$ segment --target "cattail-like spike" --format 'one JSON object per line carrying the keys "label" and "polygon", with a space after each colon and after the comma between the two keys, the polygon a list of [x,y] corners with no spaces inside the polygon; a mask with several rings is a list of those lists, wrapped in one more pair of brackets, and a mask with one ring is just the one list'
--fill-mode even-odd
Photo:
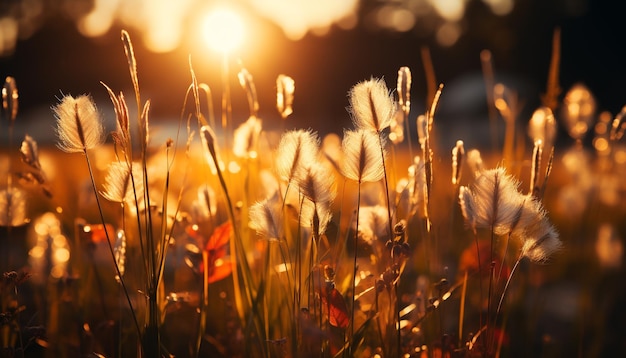
{"label": "cattail-like spike", "polygon": [[538,182],[539,173],[541,166],[541,160],[543,153],[543,144],[542,140],[536,140],[534,145],[531,163],[531,170],[530,183],[529,194],[535,196],[539,196],[539,188],[537,184]]}
{"label": "cattail-like spike", "polygon": [[248,101],[250,113],[250,117],[256,117],[258,112],[259,108],[258,98],[255,83],[254,85],[253,77],[246,68],[242,68],[238,74],[238,77],[240,84],[246,93]]}
{"label": "cattail-like spike", "polygon": [[18,110],[18,101],[19,97],[16,82],[14,78],[8,75],[5,80],[4,84],[2,88],[2,106],[5,116],[9,121],[10,125],[12,126],[17,116]]}
{"label": "cattail-like spike", "polygon": [[277,109],[282,118],[285,119],[294,112],[292,107],[294,98],[295,86],[295,81],[290,77],[286,75],[280,74],[277,78],[276,82],[277,90]]}
{"label": "cattail-like spike", "polygon": [[217,213],[217,206],[215,194],[214,190],[208,185],[203,185],[198,188],[197,196],[197,200],[193,204],[196,220],[204,221],[213,218]]}
{"label": "cattail-like spike", "polygon": [[257,151],[257,147],[258,139],[262,129],[262,120],[254,116],[251,116],[234,131],[233,146],[233,153],[236,157],[243,158],[256,158],[258,154]]}
{"label": "cattail-like spike", "polygon": [[476,177],[482,174],[485,170],[483,162],[480,151],[476,149],[473,149],[467,152],[467,162],[471,172]]}
{"label": "cattail-like spike", "polygon": [[458,140],[455,146],[452,150],[452,185],[459,185],[461,177],[463,163],[465,159],[465,153],[464,144],[462,140]]}
{"label": "cattail-like spike", "polygon": [[424,200],[425,190],[426,190],[424,161],[419,156],[415,156],[413,164],[408,169],[408,173],[409,181],[408,185],[409,193],[410,215],[414,215],[417,211],[421,218],[425,217],[425,210]]}
{"label": "cattail-like spike", "polygon": [[57,146],[62,150],[69,153],[86,151],[100,145],[103,141],[103,128],[99,114],[93,101],[90,96],[82,95],[76,98],[69,96],[64,96],[58,105],[52,108],[57,121],[57,127],[56,131],[60,141]]}
{"label": "cattail-like spike", "polygon": [[404,113],[408,116],[410,109],[410,92],[412,81],[411,71],[410,71],[409,67],[404,66],[399,69],[398,74],[397,87],[398,99],[398,103]]}
{"label": "cattail-like spike", "polygon": [[540,139],[545,143],[552,143],[556,135],[556,122],[552,110],[547,107],[540,107],[535,110],[528,124],[528,133],[530,138],[535,142]]}
{"label": "cattail-like spike", "polygon": [[144,105],[141,115],[141,128],[143,132],[142,134],[143,136],[143,143],[144,149],[148,148],[150,141],[149,115],[150,108],[151,104],[151,100],[147,100]]}
{"label": "cattail-like spike", "polygon": [[383,79],[373,79],[361,82],[352,87],[349,94],[350,110],[355,127],[359,129],[365,129],[380,132],[390,125],[391,118],[395,110],[395,104]]}
{"label": "cattail-like spike", "polygon": [[305,163],[311,163],[317,160],[318,149],[319,145],[319,140],[316,134],[310,131],[300,130],[286,132],[282,137],[278,147],[275,164],[276,164],[276,171],[280,179],[286,182],[293,180],[300,170],[303,170]]}
{"label": "cattail-like spike", "polygon": [[119,269],[119,274],[114,275],[117,282],[120,282],[125,273],[126,249],[127,244],[126,241],[126,236],[124,230],[118,230],[116,236],[116,241],[114,247],[114,258],[116,262]]}
{"label": "cattail-like spike", "polygon": [[0,191],[0,226],[5,227],[14,227],[22,225],[27,221],[26,216],[26,192],[16,187],[13,186]]}
{"label": "cattail-like spike", "polygon": [[220,165],[221,170],[221,162],[218,156],[218,150],[215,133],[209,125],[205,125],[201,127],[201,138],[204,148],[207,148],[208,152],[206,155],[206,160],[210,167],[211,171],[215,173],[217,169],[216,165]]}
{"label": "cattail-like spike", "polygon": [[20,151],[22,161],[29,166],[34,169],[39,170],[41,169],[41,165],[39,159],[38,150],[38,146],[36,142],[30,135],[26,134],[24,139],[21,144]]}
{"label": "cattail-like spike", "polygon": [[376,182],[384,177],[384,171],[382,157],[380,154],[379,137],[375,132],[361,129],[356,131],[345,131],[342,146],[345,157],[344,159],[343,174],[349,179],[361,182]]}
{"label": "cattail-like spike", "polygon": [[416,120],[417,128],[418,140],[422,149],[423,150],[426,144],[426,142],[428,134],[428,121],[426,116],[422,114],[418,116]]}
{"label": "cattail-like spike", "polygon": [[626,121],[624,120],[626,117],[626,105],[621,110],[616,116],[612,122],[610,135],[610,139],[614,141],[621,139],[626,129]]}

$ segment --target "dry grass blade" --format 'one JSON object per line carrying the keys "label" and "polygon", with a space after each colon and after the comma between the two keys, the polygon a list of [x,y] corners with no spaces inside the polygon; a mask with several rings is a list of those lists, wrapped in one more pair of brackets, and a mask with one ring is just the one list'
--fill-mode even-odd
{"label": "dry grass blade", "polygon": [[250,116],[256,116],[258,112],[259,108],[258,98],[255,84],[252,76],[246,68],[242,68],[238,74],[239,81],[247,96],[249,106]]}
{"label": "dry grass blade", "polygon": [[138,78],[137,73],[137,66],[133,47],[131,39],[129,33],[125,30],[121,30],[121,37],[123,44],[125,53],[128,63],[131,79],[136,97],[137,103],[138,105],[140,102],[140,95]]}

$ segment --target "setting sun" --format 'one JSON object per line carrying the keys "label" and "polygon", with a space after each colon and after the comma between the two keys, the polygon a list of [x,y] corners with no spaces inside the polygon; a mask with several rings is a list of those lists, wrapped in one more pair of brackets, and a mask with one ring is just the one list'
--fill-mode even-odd
{"label": "setting sun", "polygon": [[244,26],[241,17],[237,14],[229,10],[223,9],[219,9],[209,14],[202,23],[204,38],[209,47],[214,50],[226,54],[238,47],[242,43],[244,35]]}

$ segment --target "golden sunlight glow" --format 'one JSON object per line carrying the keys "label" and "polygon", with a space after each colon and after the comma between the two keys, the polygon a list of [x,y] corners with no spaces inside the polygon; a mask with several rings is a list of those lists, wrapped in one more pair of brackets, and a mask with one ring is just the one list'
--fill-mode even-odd
{"label": "golden sunlight glow", "polygon": [[239,15],[227,9],[220,9],[214,11],[207,16],[203,24],[203,34],[206,42],[209,46],[213,50],[227,54],[239,46],[243,42],[244,34],[244,25]]}
{"label": "golden sunlight glow", "polygon": [[233,161],[231,161],[228,166],[228,168],[229,172],[235,174],[240,172],[241,171],[241,167],[240,166],[237,162]]}
{"label": "golden sunlight glow", "polygon": [[[259,14],[271,20],[280,26],[287,37],[294,41],[302,38],[310,31],[316,30],[315,33],[324,33],[323,29],[328,29],[335,23],[340,22],[347,18],[352,19],[352,15],[357,11],[358,0],[344,0],[340,1],[332,0],[319,0],[315,1],[301,0],[293,0],[289,1],[279,0],[250,0],[250,3]],[[357,25],[352,21],[343,22],[343,26]]]}
{"label": "golden sunlight glow", "polygon": [[465,9],[465,0],[430,0],[430,3],[440,16],[446,20],[451,21],[459,21],[463,17]]}

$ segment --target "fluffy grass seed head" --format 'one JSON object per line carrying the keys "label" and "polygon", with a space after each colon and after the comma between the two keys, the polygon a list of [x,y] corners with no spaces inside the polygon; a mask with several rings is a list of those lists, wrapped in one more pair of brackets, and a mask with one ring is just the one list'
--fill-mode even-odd
{"label": "fluffy grass seed head", "polygon": [[360,129],[355,131],[348,130],[344,132],[344,138],[342,144],[344,154],[343,173],[346,178],[360,182],[373,182],[381,180],[384,176],[384,168],[378,134],[369,130]]}
{"label": "fluffy grass seed head", "polygon": [[531,227],[526,230],[527,235],[523,238],[523,242],[521,251],[521,255],[529,258],[531,261],[539,263],[546,263],[554,253],[562,249],[562,242],[560,241],[558,233],[552,224],[551,225],[546,217],[542,217],[534,223]]}
{"label": "fluffy grass seed head", "polygon": [[294,130],[288,132],[283,135],[279,144],[276,156],[275,166],[278,177],[285,182],[289,182],[293,180],[300,170],[303,170],[305,163],[312,163],[317,160],[319,144],[319,140],[316,134],[310,131],[304,130]]}
{"label": "fluffy grass seed head", "polygon": [[130,168],[128,163],[115,161],[109,165],[107,174],[105,178],[104,189],[101,193],[103,197],[110,201],[131,205],[135,205],[135,195],[137,196],[138,206],[140,209],[144,209],[144,189],[143,176],[140,163],[133,163],[132,168],[132,179]]}
{"label": "fluffy grass seed head", "polygon": [[52,108],[57,122],[57,126],[56,131],[59,138],[58,148],[68,153],[83,152],[98,146],[103,142],[103,127],[101,122],[100,115],[91,97],[84,95],[79,96],[75,98],[69,95],[63,97],[60,103]]}
{"label": "fluffy grass seed head", "polygon": [[333,174],[328,167],[317,162],[311,162],[306,165],[303,170],[296,175],[295,182],[297,183],[301,193],[310,200],[315,203],[329,203],[333,201],[336,195],[335,179]]}
{"label": "fluffy grass seed head", "polygon": [[311,201],[308,198],[302,202],[300,214],[300,223],[302,227],[314,229],[313,236],[317,238],[324,234],[332,217],[332,210],[330,202],[322,202],[318,203]]}
{"label": "fluffy grass seed head", "polygon": [[26,223],[26,192],[14,186],[5,189],[0,191],[0,226],[5,227],[15,227]]}
{"label": "fluffy grass seed head", "polygon": [[372,79],[361,82],[353,86],[349,93],[350,110],[355,127],[361,129],[366,129],[380,132],[390,126],[392,117],[395,111],[395,104],[383,79]]}
{"label": "fluffy grass seed head", "polygon": [[236,157],[243,158],[249,158],[253,159],[258,156],[257,149],[258,139],[262,129],[262,120],[254,116],[250,116],[247,121],[243,123],[234,131],[233,146],[233,153]]}
{"label": "fluffy grass seed head", "polygon": [[507,174],[503,168],[496,168],[484,172],[478,176],[470,188],[462,187],[459,194],[459,201],[466,222],[473,228],[488,228],[498,235],[502,235],[509,234],[517,225],[520,219],[526,197],[518,191],[519,184],[514,178]]}
{"label": "fluffy grass seed head", "polygon": [[280,203],[276,196],[271,198],[267,198],[252,205],[249,210],[249,227],[257,232],[258,235],[269,240],[281,240],[283,229]]}
{"label": "fluffy grass seed head", "polygon": [[[374,206],[364,206],[359,209],[359,237],[369,244],[372,244],[376,239],[384,240],[389,238],[389,215],[386,206],[380,205]],[[356,230],[356,217],[352,223],[352,228]]]}

